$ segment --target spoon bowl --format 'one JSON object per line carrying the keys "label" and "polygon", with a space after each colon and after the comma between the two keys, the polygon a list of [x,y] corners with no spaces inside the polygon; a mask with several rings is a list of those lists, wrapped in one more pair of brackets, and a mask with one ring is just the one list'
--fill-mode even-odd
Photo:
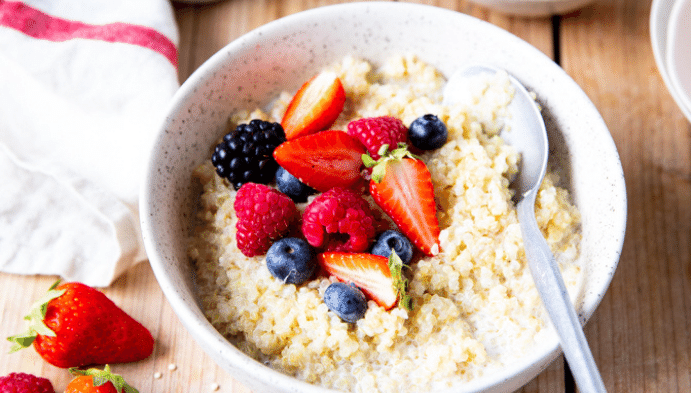
{"label": "spoon bowl", "polygon": [[[606,392],[604,385],[565,285],[557,263],[537,224],[534,210],[536,197],[545,175],[548,163],[549,147],[546,127],[539,107],[530,92],[513,76],[508,75],[515,93],[508,109],[507,123],[500,135],[507,143],[515,148],[521,156],[518,174],[512,185],[516,191],[518,216],[524,241],[525,251],[534,281],[552,323],[558,334],[562,349],[580,391],[585,392]],[[459,89],[467,79],[483,75],[491,76],[504,71],[488,65],[472,65],[455,72],[449,79],[444,92],[444,103],[451,104],[458,100]]]}

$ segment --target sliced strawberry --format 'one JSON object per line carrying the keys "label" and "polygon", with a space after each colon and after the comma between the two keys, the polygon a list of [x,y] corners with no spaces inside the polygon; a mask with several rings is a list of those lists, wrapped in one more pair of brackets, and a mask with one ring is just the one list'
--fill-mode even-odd
{"label": "sliced strawberry", "polygon": [[288,140],[311,134],[329,128],[337,118],[342,111],[346,98],[344,89],[340,80],[334,72],[322,72],[311,79],[302,86],[295,95],[288,106],[281,123]]}
{"label": "sliced strawberry", "polygon": [[408,307],[409,303],[405,294],[405,283],[401,273],[402,261],[394,259],[390,260],[382,256],[364,253],[326,252],[318,255],[318,262],[324,271],[341,281],[355,284],[367,297],[388,310],[395,306],[399,298],[406,299],[404,304]]}
{"label": "sliced strawberry", "polygon": [[372,178],[369,189],[374,200],[393,220],[402,232],[410,239],[413,244],[425,254],[431,256],[436,255],[439,251],[439,237],[440,231],[437,217],[433,186],[430,173],[423,161],[410,154],[404,146],[389,152],[384,152],[381,159],[375,162],[368,155],[363,158],[367,167],[373,167]]}
{"label": "sliced strawberry", "polygon": [[275,149],[273,155],[278,164],[305,184],[321,192],[325,192],[336,186],[354,189],[363,188],[365,184],[360,172],[363,166],[362,155],[366,153],[365,147],[355,138],[342,131],[328,130],[284,142]]}

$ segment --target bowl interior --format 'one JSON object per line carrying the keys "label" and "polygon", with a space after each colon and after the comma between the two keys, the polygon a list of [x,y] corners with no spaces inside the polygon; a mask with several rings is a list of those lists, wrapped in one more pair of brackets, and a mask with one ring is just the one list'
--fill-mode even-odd
{"label": "bowl interior", "polygon": [[[448,75],[467,62],[485,62],[505,69],[536,93],[542,107],[550,135],[551,160],[563,170],[565,183],[582,215],[583,244],[579,261],[584,268],[586,285],[576,305],[583,322],[591,316],[606,291],[616,267],[623,240],[626,214],[624,179],[616,148],[600,115],[584,93],[561,68],[532,46],[493,25],[459,13],[434,7],[403,3],[374,3],[343,4],[315,9],[277,20],[247,34],[227,46],[201,66],[183,85],[175,96],[152,152],[141,199],[141,214],[144,239],[152,267],[167,298],[182,322],[203,348],[235,377],[257,391],[325,391],[280,374],[246,357],[219,334],[204,317],[195,294],[193,274],[185,249],[197,192],[191,179],[192,170],[210,156],[210,149],[224,131],[228,115],[237,110],[264,106],[282,90],[293,91],[317,70],[349,54],[377,63],[389,55],[411,52]],[[558,341],[555,335],[523,363],[510,366],[500,372],[457,387],[454,391],[481,391],[490,387],[498,391],[512,391],[530,380],[558,354]]]}

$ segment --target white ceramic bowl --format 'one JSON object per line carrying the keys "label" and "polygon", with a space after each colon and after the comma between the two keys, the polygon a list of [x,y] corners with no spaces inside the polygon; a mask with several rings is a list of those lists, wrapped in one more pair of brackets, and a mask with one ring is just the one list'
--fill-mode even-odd
{"label": "white ceramic bowl", "polygon": [[691,121],[691,104],[687,95],[691,94],[691,90],[683,90],[680,80],[682,76],[689,77],[688,71],[691,67],[688,48],[683,47],[688,42],[690,22],[682,20],[683,11],[689,7],[689,2],[684,0],[653,0],[650,15],[650,33],[653,52],[658,70],[667,88],[675,102],[689,121]]}
{"label": "white ceramic bowl", "polygon": [[667,42],[666,63],[672,88],[678,93],[678,104],[688,119],[691,120],[691,51],[689,45],[689,38],[691,38],[691,0],[676,0],[672,6],[667,34]]}
{"label": "white ceramic bowl", "polygon": [[541,17],[553,15],[564,14],[574,11],[592,2],[594,0],[470,0],[473,2],[494,10],[504,13],[514,15],[530,17]]}
{"label": "white ceramic bowl", "polygon": [[[246,356],[220,335],[204,317],[196,296],[192,271],[185,248],[195,197],[191,175],[193,169],[206,159],[210,148],[223,133],[229,114],[241,108],[262,107],[283,90],[296,90],[301,82],[326,65],[348,54],[355,54],[375,62],[392,54],[413,52],[448,75],[467,61],[484,62],[503,67],[534,91],[543,107],[551,144],[551,159],[565,170],[568,186],[582,215],[582,260],[585,267],[585,287],[577,306],[584,322],[592,315],[607,289],[617,265],[623,241],[626,217],[626,199],[623,173],[616,149],[607,128],[598,112],[581,89],[561,68],[532,46],[495,26],[460,13],[428,6],[391,2],[384,3],[370,2],[335,5],[295,14],[268,24],[243,36],[222,49],[199,68],[183,85],[175,96],[155,143],[142,191],[141,214],[144,239],[151,265],[163,291],[181,321],[200,345],[219,365],[256,392],[322,392],[326,390],[281,374]],[[453,392],[513,391],[532,379],[560,353],[557,336],[553,333],[542,345],[520,362],[485,377],[454,387]]]}

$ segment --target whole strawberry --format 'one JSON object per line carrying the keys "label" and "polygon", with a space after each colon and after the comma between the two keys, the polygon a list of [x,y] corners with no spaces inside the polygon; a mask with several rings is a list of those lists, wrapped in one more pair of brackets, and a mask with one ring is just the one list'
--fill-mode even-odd
{"label": "whole strawberry", "polygon": [[69,370],[75,377],[68,384],[64,393],[138,393],[138,390],[127,384],[122,376],[111,373],[108,365],[105,365],[104,370],[94,368],[83,370],[72,368]]}
{"label": "whole strawberry", "polygon": [[48,379],[25,373],[11,373],[8,375],[0,378],[0,393],[56,393],[51,383]]}
{"label": "whole strawberry", "polygon": [[384,144],[393,149],[400,143],[405,143],[407,139],[408,130],[401,120],[397,118],[389,116],[381,116],[361,119],[352,121],[347,125],[347,133],[359,139],[367,149],[370,155],[374,160],[378,160],[380,156],[379,152]]}
{"label": "whole strawberry", "polygon": [[261,184],[251,183],[246,183],[238,191],[234,202],[234,206],[238,220],[236,226],[236,234],[237,246],[243,254],[249,257],[265,254],[275,240],[279,239],[288,233],[293,223],[300,217],[294,202],[289,197],[270,187]]}
{"label": "whole strawberry", "polygon": [[11,353],[33,344],[38,354],[49,363],[60,368],[77,367],[93,364],[120,363],[137,361],[148,357],[153,351],[154,340],[151,334],[146,328],[123,311],[101,292],[82,283],[72,282],[60,284],[58,280],[41,299],[36,302],[27,317],[29,325],[27,333],[7,338],[14,344]]}

